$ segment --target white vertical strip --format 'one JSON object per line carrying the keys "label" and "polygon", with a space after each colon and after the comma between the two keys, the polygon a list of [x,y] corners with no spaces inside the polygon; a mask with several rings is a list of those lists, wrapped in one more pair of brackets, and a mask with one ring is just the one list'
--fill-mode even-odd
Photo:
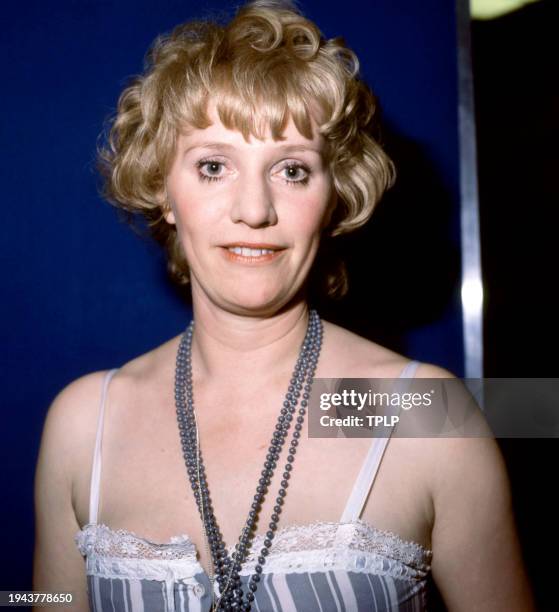
{"label": "white vertical strip", "polygon": [[[365,574],[367,578],[371,591],[372,597],[372,601],[374,604],[374,610],[375,610],[379,609],[379,605],[376,594],[373,582],[373,575],[371,574]],[[378,579],[378,575],[376,578]]]}
{"label": "white vertical strip", "polygon": [[195,594],[193,589],[191,586],[187,586],[187,590],[188,606],[187,608],[188,612],[202,612],[201,599]]}
{"label": "white vertical strip", "polygon": [[396,589],[394,580],[390,577],[387,577],[387,579],[382,579],[388,593],[388,599],[390,603],[390,606],[395,606],[399,601],[398,593]]}
{"label": "white vertical strip", "polygon": [[343,609],[347,611],[358,610],[358,604],[355,595],[355,591],[348,575],[348,570],[338,570],[333,572],[343,600]]}
{"label": "white vertical strip", "polygon": [[185,612],[185,602],[184,593],[185,589],[183,585],[179,585],[179,600],[180,612]]}
{"label": "white vertical strip", "polygon": [[99,576],[92,576],[92,580],[94,587],[94,594],[95,610],[102,611],[102,603],[100,591],[100,580],[101,580]]}
{"label": "white vertical strip", "polygon": [[482,282],[478,192],[476,141],[470,27],[471,23],[468,0],[456,0],[456,11],[459,97],[458,106],[460,169],[461,218],[461,257],[462,261],[461,298],[463,319],[465,378],[483,378],[483,286]]}
{"label": "white vertical strip", "polygon": [[264,587],[269,598],[274,612],[279,612],[275,603],[275,599],[271,590],[270,589],[270,584],[272,581],[272,574],[267,574],[265,575],[261,574],[261,585]]}
{"label": "white vertical strip", "polygon": [[131,599],[133,612],[144,612],[143,598],[142,594],[141,581],[137,579],[131,579],[129,584],[130,588],[130,597]]}
{"label": "white vertical strip", "polygon": [[324,612],[321,604],[319,595],[318,594],[313,581],[312,574],[308,573],[309,579],[309,581],[313,590],[315,596],[318,603],[319,608],[320,612]]}
{"label": "white vertical strip", "polygon": [[286,612],[291,611],[296,612],[297,609],[287,582],[285,573],[279,573],[273,574],[273,573],[269,575],[280,603],[280,608],[282,612]]}
{"label": "white vertical strip", "polygon": [[124,578],[120,580],[120,582],[122,587],[123,595],[124,608],[124,612],[130,612],[129,610],[127,592],[126,583],[126,579]]}
{"label": "white vertical strip", "polygon": [[329,571],[326,571],[325,574],[331,593],[335,603],[337,612],[345,612],[345,610],[342,611],[341,603],[337,595],[332,579],[331,575]]}
{"label": "white vertical strip", "polygon": [[375,578],[376,584],[381,586],[384,602],[383,600],[382,606],[378,609],[384,610],[384,609],[388,610],[392,607],[392,603],[389,591],[387,587],[387,581],[385,576],[376,575]]}

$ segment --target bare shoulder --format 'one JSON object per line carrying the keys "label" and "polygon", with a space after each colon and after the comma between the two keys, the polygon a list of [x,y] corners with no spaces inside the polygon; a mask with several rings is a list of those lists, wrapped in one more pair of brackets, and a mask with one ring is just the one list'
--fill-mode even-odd
{"label": "bare shoulder", "polygon": [[[349,376],[347,377],[394,378],[399,376],[404,366],[411,361],[408,357],[361,336],[342,327],[327,321],[323,321],[325,330],[324,357],[321,361],[323,365],[321,376],[328,377]],[[427,363],[421,363],[415,372],[415,377],[422,378],[454,378],[453,374],[441,367]]]}
{"label": "bare shoulder", "polygon": [[[66,460],[68,473],[71,480],[89,473],[101,402],[103,385],[109,370],[103,370],[86,374],[71,382],[57,394],[48,411],[45,423],[43,437],[56,454],[60,455],[62,460]],[[171,353],[177,341],[173,339],[131,360],[120,367],[112,378],[109,392],[112,399],[126,400],[131,398],[133,394],[142,392],[138,385],[149,386],[152,381],[160,378],[162,371],[172,370]]]}
{"label": "bare shoulder", "polygon": [[[130,398],[133,393],[137,392],[142,393],[145,388],[153,385],[155,381],[173,374],[177,349],[180,336],[177,336],[154,348],[132,359],[118,367],[111,380],[110,389],[110,395],[121,399]],[[103,380],[108,371],[102,371],[88,374],[76,380],[66,387],[59,395],[62,404],[74,404],[78,403],[82,406],[81,412],[98,412],[99,403]]]}
{"label": "bare shoulder", "polygon": [[134,389],[143,391],[146,388],[152,386],[162,379],[166,380],[174,374],[176,356],[180,339],[180,336],[176,336],[147,352],[138,356],[124,364],[119,368],[114,378],[115,383],[114,385],[115,391],[118,395],[123,391],[129,393],[133,393]]}
{"label": "bare shoulder", "polygon": [[[321,370],[317,376],[328,378],[346,377],[351,378],[398,378],[404,367],[410,362],[410,358],[327,321],[324,324],[325,332],[325,359],[321,361]],[[437,484],[434,478],[434,466],[438,473],[448,465],[448,460],[465,445],[458,439],[437,439],[421,437],[402,439],[397,438],[392,441],[393,451],[398,450],[398,454],[407,459],[413,457],[413,464],[416,469],[415,479],[422,481],[432,497]],[[420,362],[413,377],[427,379],[454,379],[454,375],[444,368],[430,363]]]}
{"label": "bare shoulder", "polygon": [[72,508],[78,480],[88,479],[91,469],[91,459],[93,452],[103,381],[106,371],[98,371],[83,376],[75,380],[62,389],[53,400],[48,410],[43,429],[36,473],[36,487],[39,492],[56,485],[58,499]]}
{"label": "bare shoulder", "polygon": [[47,438],[50,446],[57,448],[59,453],[68,459],[69,465],[73,465],[83,446],[84,441],[93,436],[95,431],[103,381],[107,371],[97,371],[83,376],[75,380],[62,389],[53,400],[48,411],[43,434],[43,439]]}
{"label": "bare shoulder", "polygon": [[[108,373],[107,369],[86,374],[71,382],[59,392],[53,401],[49,410],[49,418],[53,420],[64,419],[68,426],[83,424],[84,420],[91,418],[98,408],[104,378]],[[179,337],[175,337],[147,352],[132,359],[119,367],[113,379],[116,385],[125,386],[131,383],[160,376],[163,371],[172,371]]]}
{"label": "bare shoulder", "polygon": [[[317,376],[328,378],[346,377],[351,378],[398,378],[405,366],[410,362],[410,358],[325,320],[325,358],[321,360],[321,370]],[[392,444],[416,457],[414,464],[418,466],[428,479],[432,480],[432,465],[437,465],[454,452],[455,443],[450,439],[417,438],[407,438],[404,444]],[[455,379],[451,372],[435,364],[420,362],[413,376],[419,378]],[[428,486],[430,491],[436,484],[429,481]],[[420,462],[416,461],[418,457],[422,458]]]}

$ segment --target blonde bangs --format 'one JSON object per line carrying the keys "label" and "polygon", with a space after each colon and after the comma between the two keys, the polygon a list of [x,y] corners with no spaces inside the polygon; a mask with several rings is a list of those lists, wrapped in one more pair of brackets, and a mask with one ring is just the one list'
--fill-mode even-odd
{"label": "blonde bangs", "polygon": [[227,80],[218,81],[216,92],[213,96],[219,118],[226,128],[240,132],[248,142],[250,136],[263,141],[269,134],[273,140],[280,140],[291,117],[296,127],[301,134],[307,138],[312,139],[312,127],[309,110],[302,97],[295,92],[292,84],[280,76],[270,78],[269,85],[260,79],[250,83],[243,82],[244,87],[232,87]]}
{"label": "blonde bangs", "polygon": [[[306,138],[312,139],[312,118],[320,126],[333,120],[334,108],[331,101],[342,99],[337,83],[328,70],[322,70],[315,74],[304,61],[298,64],[279,62],[251,49],[252,53],[237,58],[233,63],[214,66],[210,75],[176,79],[168,82],[168,89],[163,97],[163,121],[176,130],[205,129],[211,124],[208,114],[208,104],[214,102],[220,120],[226,128],[240,132],[248,142],[250,135],[262,141],[269,133],[274,140],[281,140],[290,117],[299,132]],[[209,88],[205,81],[212,83]]]}

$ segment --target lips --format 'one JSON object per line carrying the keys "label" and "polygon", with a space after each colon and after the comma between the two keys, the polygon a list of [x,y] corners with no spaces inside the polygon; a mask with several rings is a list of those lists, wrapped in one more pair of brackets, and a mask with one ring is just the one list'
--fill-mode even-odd
{"label": "lips", "polygon": [[236,247],[254,249],[263,249],[275,251],[285,249],[280,245],[269,243],[261,243],[239,242],[235,242],[222,245],[223,247],[228,249]]}
{"label": "lips", "polygon": [[256,243],[238,242],[225,245],[222,248],[228,260],[237,262],[253,264],[256,263],[263,263],[271,261],[277,258],[286,248],[279,245],[267,243]]}
{"label": "lips", "polygon": [[227,251],[246,257],[261,257],[259,256],[270,254],[275,252],[274,250],[259,248],[255,249],[255,248],[242,247],[238,246],[236,247],[229,247]]}

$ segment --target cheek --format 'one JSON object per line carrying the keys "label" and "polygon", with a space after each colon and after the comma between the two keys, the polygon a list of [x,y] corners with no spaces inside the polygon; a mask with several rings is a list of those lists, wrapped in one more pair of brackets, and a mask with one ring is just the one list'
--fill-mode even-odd
{"label": "cheek", "polygon": [[328,205],[325,201],[325,197],[318,197],[311,200],[304,201],[298,209],[298,213],[295,221],[299,227],[298,232],[301,236],[306,235],[310,239],[320,235],[324,226],[328,212]]}
{"label": "cheek", "polygon": [[203,213],[203,208],[209,208],[200,206],[205,200],[203,191],[197,181],[188,175],[185,169],[179,168],[171,171],[167,178],[166,187],[167,193],[167,197],[169,201],[177,223],[177,228],[186,228],[191,224],[191,220]]}
{"label": "cheek", "polygon": [[191,189],[187,195],[181,194],[177,197],[172,198],[172,203],[177,230],[181,236],[187,236],[192,239],[206,234],[206,229],[210,229],[215,226],[215,214],[212,213],[213,208],[202,195],[197,194],[195,189]]}

